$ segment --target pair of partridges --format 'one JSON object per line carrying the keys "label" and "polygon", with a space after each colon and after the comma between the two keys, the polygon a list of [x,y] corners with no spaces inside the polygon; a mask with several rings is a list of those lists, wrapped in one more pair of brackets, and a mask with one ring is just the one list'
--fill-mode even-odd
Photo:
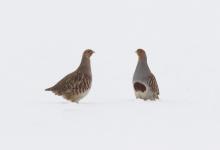
{"label": "pair of partridges", "polygon": [[[56,84],[52,87],[45,90],[47,91],[51,91],[57,95],[62,96],[66,99],[70,101],[78,103],[80,99],[81,99],[86,96],[91,88],[92,82],[92,76],[91,69],[90,58],[94,52],[93,50],[89,49],[88,49],[83,52],[82,60],[78,68],[73,72],[69,74],[66,76]],[[148,66],[146,52],[142,49],[138,49],[136,52],[138,56],[138,62],[133,78],[133,85],[135,92],[136,98],[142,99],[145,100],[154,100],[159,99],[159,90],[157,82],[155,77]]]}

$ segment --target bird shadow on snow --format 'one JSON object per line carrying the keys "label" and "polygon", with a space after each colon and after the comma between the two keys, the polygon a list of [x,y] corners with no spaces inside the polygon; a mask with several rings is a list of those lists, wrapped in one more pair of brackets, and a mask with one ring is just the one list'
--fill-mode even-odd
{"label": "bird shadow on snow", "polygon": [[46,101],[40,102],[41,105],[43,105],[51,107],[51,109],[55,109],[59,111],[60,111],[60,113],[70,114],[75,113],[73,114],[86,112],[89,113],[102,111],[108,112],[113,110],[115,111],[116,110],[125,111],[125,112],[129,110],[132,111],[139,109],[137,110],[148,110],[153,108],[154,109],[158,109],[175,108],[183,105],[184,106],[188,106],[189,102],[185,101],[181,99],[172,99],[160,98],[159,100],[153,101],[149,100],[145,101],[140,99],[132,98],[118,98],[114,99],[108,98],[87,98],[83,100],[82,100],[78,103],[74,103],[66,100],[60,99],[50,99]]}
{"label": "bird shadow on snow", "polygon": [[174,103],[178,102],[174,100],[160,99],[155,101],[147,100],[146,101],[139,99],[134,99],[136,98],[131,99],[127,98],[129,99],[123,98],[125,99],[113,99],[115,100],[109,99],[105,99],[99,98],[101,99],[91,100],[92,101],[86,100],[84,101],[82,100],[78,103],[71,102],[66,100],[54,100],[40,102],[40,104],[46,104],[51,105],[49,104],[62,105],[71,105],[73,104],[77,106],[78,105],[82,106],[85,105],[116,105],[133,104],[147,104],[152,103],[150,104],[167,103]]}
{"label": "bird shadow on snow", "polygon": [[149,107],[153,105],[161,106],[159,105],[161,104],[160,100],[154,101],[146,100],[148,101],[133,99],[115,99],[111,101],[109,100],[100,100],[102,99],[94,101],[81,101],[77,104],[70,106],[72,105],[64,105],[66,106],[63,111],[66,112],[76,112],[87,111],[91,112],[96,111],[102,111],[104,110],[108,112],[110,110],[117,110],[117,109],[122,111],[125,110],[130,109],[132,110],[138,108],[145,108],[145,106]]}
{"label": "bird shadow on snow", "polygon": [[102,99],[104,100],[99,99],[101,100],[91,101],[82,101],[77,104],[82,105],[122,105],[129,104],[127,105],[132,104],[136,104],[151,103],[160,103],[160,100],[154,101],[147,100],[147,101],[142,100],[138,99],[122,99],[106,100]]}
{"label": "bird shadow on snow", "polygon": [[62,105],[75,104],[69,101],[63,100],[50,100],[48,101],[40,101],[39,104],[52,105]]}
{"label": "bird shadow on snow", "polygon": [[191,102],[188,100],[176,99],[160,98],[160,99],[155,101],[147,100],[145,101],[140,99],[132,98],[124,98],[112,99],[100,98],[96,99],[92,98],[94,99],[88,99],[82,100],[78,103],[76,103],[61,99],[56,99],[54,100],[50,99],[46,101],[42,101],[38,102],[41,104],[56,105],[68,105],[81,106],[98,105],[130,105],[149,104],[174,104],[183,103],[187,103]]}
{"label": "bird shadow on snow", "polygon": [[173,108],[174,107],[177,105],[181,105],[189,102],[184,102],[183,100],[169,99],[160,98],[159,100],[153,101],[149,100],[145,101],[140,99],[130,98],[122,98],[114,99],[108,98],[110,99],[103,98],[93,99],[95,98],[89,99],[90,98],[82,100],[78,103],[74,103],[66,100],[58,99],[50,99],[46,101],[40,102],[41,105],[48,105],[52,107],[60,108],[61,111],[67,112],[78,111],[76,112],[87,111],[92,111],[95,109],[119,109],[134,108],[138,107],[142,108],[154,106],[154,105],[158,107],[168,107],[170,104]]}

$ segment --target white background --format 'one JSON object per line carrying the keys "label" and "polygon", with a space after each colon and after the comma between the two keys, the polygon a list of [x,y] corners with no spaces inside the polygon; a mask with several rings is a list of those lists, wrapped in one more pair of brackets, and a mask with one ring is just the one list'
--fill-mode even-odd
{"label": "white background", "polygon": [[[12,0],[0,0],[0,69],[1,73],[0,84],[1,91],[0,100],[0,150],[7,150],[21,149],[26,150],[70,149],[83,150],[91,149],[98,150],[144,150],[148,149],[155,150],[165,149],[170,150],[220,150],[220,109],[219,82],[220,73],[219,69],[220,29],[220,5],[218,0],[186,0],[182,1],[172,0],[113,0],[109,1],[99,0],[42,0],[34,1],[22,0],[18,1]],[[77,104],[67,102],[62,98],[43,90],[54,84],[67,74],[75,70],[80,61],[82,52],[88,47],[97,52],[92,58],[93,86],[89,95]],[[132,78],[138,58],[134,52],[138,48],[144,48],[147,52],[149,64],[157,79],[161,91],[160,101],[154,102],[135,100],[132,84]]]}

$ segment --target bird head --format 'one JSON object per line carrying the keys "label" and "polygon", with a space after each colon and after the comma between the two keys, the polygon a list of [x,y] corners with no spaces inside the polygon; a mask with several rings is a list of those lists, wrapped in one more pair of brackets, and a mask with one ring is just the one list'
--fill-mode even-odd
{"label": "bird head", "polygon": [[146,57],[146,54],[144,50],[142,49],[137,49],[137,51],[136,52],[139,58],[140,59],[144,59],[142,58]]}
{"label": "bird head", "polygon": [[88,49],[84,51],[83,56],[87,58],[90,58],[91,57],[93,53],[95,53],[93,50],[89,49]]}

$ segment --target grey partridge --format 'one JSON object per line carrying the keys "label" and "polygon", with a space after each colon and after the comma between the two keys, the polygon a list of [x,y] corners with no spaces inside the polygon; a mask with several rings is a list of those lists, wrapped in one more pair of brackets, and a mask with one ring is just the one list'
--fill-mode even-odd
{"label": "grey partridge", "polygon": [[159,99],[159,90],[157,82],[155,77],[151,71],[148,65],[147,61],[147,57],[145,51],[142,49],[138,49],[136,52],[138,56],[138,62],[133,78],[133,85],[135,92],[136,98],[146,100],[154,100]]}
{"label": "grey partridge", "polygon": [[80,99],[81,99],[87,95],[91,87],[92,81],[92,76],[91,69],[90,58],[94,52],[93,50],[88,49],[83,52],[82,60],[81,58],[81,63],[77,69],[73,72],[71,73],[66,76],[56,84],[52,87],[45,90],[48,91],[52,91],[55,95],[62,96],[66,99],[71,101],[74,102],[78,103]]}

